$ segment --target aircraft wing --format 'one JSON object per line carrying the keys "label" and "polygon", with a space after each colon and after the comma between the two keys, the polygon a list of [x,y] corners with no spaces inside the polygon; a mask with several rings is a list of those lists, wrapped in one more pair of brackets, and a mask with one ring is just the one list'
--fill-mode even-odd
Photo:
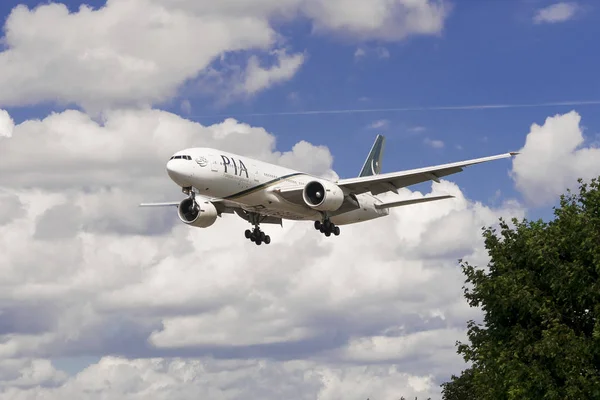
{"label": "aircraft wing", "polygon": [[463,168],[472,165],[505,158],[508,158],[518,154],[517,152],[509,152],[509,153],[452,163],[403,171],[339,180],[336,185],[350,190],[354,194],[370,192],[374,195],[390,191],[397,193],[397,189],[432,180],[438,183],[440,178],[463,171]]}

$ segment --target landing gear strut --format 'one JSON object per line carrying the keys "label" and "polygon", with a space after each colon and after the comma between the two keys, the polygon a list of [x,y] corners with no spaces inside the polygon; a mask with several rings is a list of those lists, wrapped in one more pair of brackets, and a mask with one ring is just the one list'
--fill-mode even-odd
{"label": "landing gear strut", "polygon": [[315,221],[314,226],[316,230],[318,230],[326,236],[328,237],[333,233],[337,237],[340,233],[340,228],[330,221],[329,218],[325,218],[323,222],[319,221]]}
{"label": "landing gear strut", "polygon": [[192,200],[189,206],[188,212],[191,213],[198,212],[199,210],[199,206],[195,199],[195,194],[196,194],[192,187],[184,187],[186,188],[182,188],[182,192],[187,195],[190,200]]}

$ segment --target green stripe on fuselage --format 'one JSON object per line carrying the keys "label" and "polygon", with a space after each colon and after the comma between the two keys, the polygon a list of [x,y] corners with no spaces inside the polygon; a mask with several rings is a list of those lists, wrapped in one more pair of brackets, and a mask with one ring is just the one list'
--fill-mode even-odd
{"label": "green stripe on fuselage", "polygon": [[222,198],[226,200],[231,200],[252,194],[253,193],[260,190],[273,185],[279,182],[287,179],[294,176],[303,175],[302,173],[294,173],[286,175],[271,180],[260,184],[251,188],[242,191]]}

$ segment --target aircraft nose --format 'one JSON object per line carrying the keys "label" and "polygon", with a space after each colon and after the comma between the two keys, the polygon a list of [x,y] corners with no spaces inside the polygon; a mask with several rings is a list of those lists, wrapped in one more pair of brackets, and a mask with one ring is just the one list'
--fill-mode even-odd
{"label": "aircraft nose", "polygon": [[185,165],[179,160],[174,159],[168,161],[166,165],[166,169],[169,176],[173,181],[183,186],[187,186],[188,177],[185,171]]}

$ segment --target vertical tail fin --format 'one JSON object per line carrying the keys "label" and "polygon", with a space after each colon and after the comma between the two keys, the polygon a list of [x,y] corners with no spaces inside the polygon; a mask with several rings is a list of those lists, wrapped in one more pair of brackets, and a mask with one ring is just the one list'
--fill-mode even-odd
{"label": "vertical tail fin", "polygon": [[380,174],[381,170],[381,165],[385,144],[385,137],[382,135],[377,135],[374,143],[366,159],[360,172],[359,177],[369,176],[376,175]]}

